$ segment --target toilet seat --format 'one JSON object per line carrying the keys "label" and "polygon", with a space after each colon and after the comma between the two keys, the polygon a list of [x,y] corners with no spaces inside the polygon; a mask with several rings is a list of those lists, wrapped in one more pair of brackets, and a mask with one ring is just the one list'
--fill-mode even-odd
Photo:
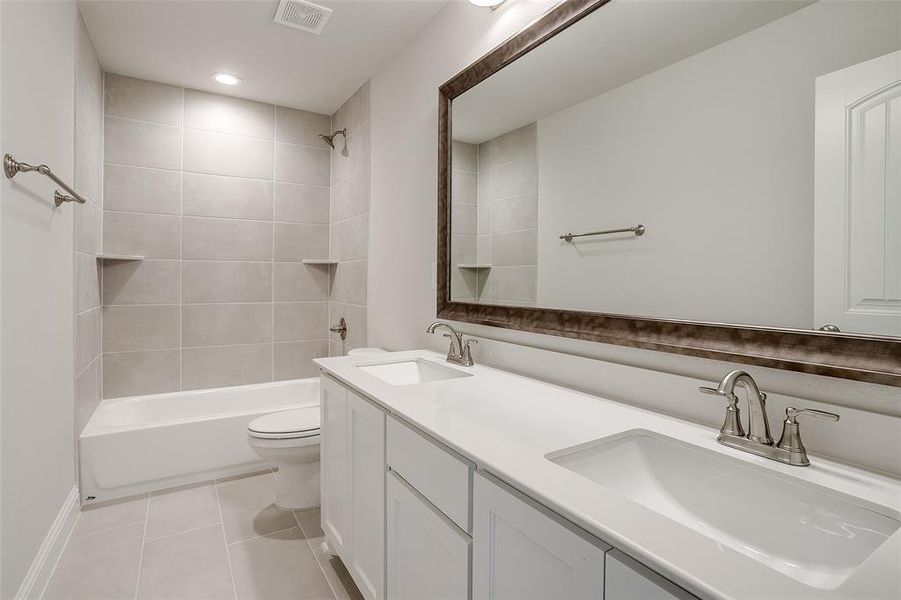
{"label": "toilet seat", "polygon": [[247,429],[250,437],[261,439],[271,439],[275,440],[298,439],[316,437],[320,435],[320,413],[319,406],[311,406],[275,412],[259,417],[250,422]]}

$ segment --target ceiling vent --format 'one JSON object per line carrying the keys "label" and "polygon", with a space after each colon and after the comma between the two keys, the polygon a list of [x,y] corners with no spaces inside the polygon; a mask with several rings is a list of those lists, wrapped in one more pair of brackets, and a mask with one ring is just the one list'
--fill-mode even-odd
{"label": "ceiling vent", "polygon": [[280,0],[274,19],[276,23],[313,33],[320,34],[332,13],[331,9],[302,0]]}

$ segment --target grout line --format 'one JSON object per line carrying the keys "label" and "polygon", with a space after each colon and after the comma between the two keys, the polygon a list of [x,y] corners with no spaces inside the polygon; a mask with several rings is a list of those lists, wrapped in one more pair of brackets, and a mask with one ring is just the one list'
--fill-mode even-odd
{"label": "grout line", "polygon": [[318,227],[327,227],[330,225],[326,223],[291,221],[278,221],[271,219],[260,219],[212,215],[184,214],[179,214],[141,211],[110,209],[104,209],[104,213],[110,213],[126,215],[152,216],[178,218],[183,217],[191,219],[221,220],[226,221],[237,221],[257,223],[291,225],[300,225]]}
{"label": "grout line", "polygon": [[335,600],[338,598],[338,594],[327,573],[319,555],[313,545],[309,536],[302,526],[298,517],[296,511],[292,511],[296,523],[301,532],[314,559],[319,567],[328,586]]}
{"label": "grout line", "polygon": [[147,506],[145,510],[144,527],[143,527],[141,548],[137,572],[137,580],[135,584],[135,600],[137,600],[138,596],[142,570],[143,566],[144,551],[146,543],[146,539],[147,523],[149,519],[149,512],[151,499],[149,492],[146,497],[147,501]]}
{"label": "grout line", "polygon": [[221,505],[221,499],[218,486],[215,479],[212,484],[215,493],[220,520],[220,525],[222,532],[226,552],[229,574],[233,589],[234,597],[237,598],[237,592],[229,546],[224,526],[224,518]]}
{"label": "grout line", "polygon": [[158,541],[167,539],[194,532],[219,526],[222,526],[221,517],[220,515],[220,521],[218,522],[191,528],[186,530],[168,534],[150,539],[146,539],[144,543],[154,543]]}
{"label": "grout line", "polygon": [[179,178],[179,245],[178,274],[179,288],[178,292],[179,312],[179,338],[178,361],[178,391],[184,391],[183,380],[183,310],[182,306],[184,243],[184,149],[185,143],[184,124],[186,109],[185,89],[182,87],[181,94],[182,98],[181,131],[181,160]]}
{"label": "grout line", "polygon": [[[299,526],[296,522],[296,516],[294,519],[295,525],[278,530],[273,531],[243,539],[230,542],[226,542],[228,547],[259,539],[264,538],[295,529],[301,530]],[[291,512],[293,517],[293,511],[286,511]],[[286,509],[278,509],[282,511]]]}

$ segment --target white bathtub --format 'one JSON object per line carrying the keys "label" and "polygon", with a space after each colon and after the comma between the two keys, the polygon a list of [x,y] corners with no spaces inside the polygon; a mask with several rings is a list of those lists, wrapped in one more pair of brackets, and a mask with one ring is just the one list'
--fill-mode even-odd
{"label": "white bathtub", "polygon": [[255,417],[271,412],[319,404],[319,379],[311,378],[291,381],[103,400],[80,435],[80,470],[82,502],[97,502],[170,487],[255,471],[269,466],[247,445],[246,426]]}

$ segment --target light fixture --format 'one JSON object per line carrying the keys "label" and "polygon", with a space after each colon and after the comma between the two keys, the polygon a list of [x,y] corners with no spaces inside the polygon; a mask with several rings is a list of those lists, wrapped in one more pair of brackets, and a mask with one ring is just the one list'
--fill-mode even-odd
{"label": "light fixture", "polygon": [[476,6],[482,7],[486,7],[490,8],[495,9],[505,2],[507,0],[467,0],[472,4]]}
{"label": "light fixture", "polygon": [[210,76],[217,82],[226,85],[232,86],[241,83],[241,78],[235,75],[227,73],[220,72],[216,72]]}

